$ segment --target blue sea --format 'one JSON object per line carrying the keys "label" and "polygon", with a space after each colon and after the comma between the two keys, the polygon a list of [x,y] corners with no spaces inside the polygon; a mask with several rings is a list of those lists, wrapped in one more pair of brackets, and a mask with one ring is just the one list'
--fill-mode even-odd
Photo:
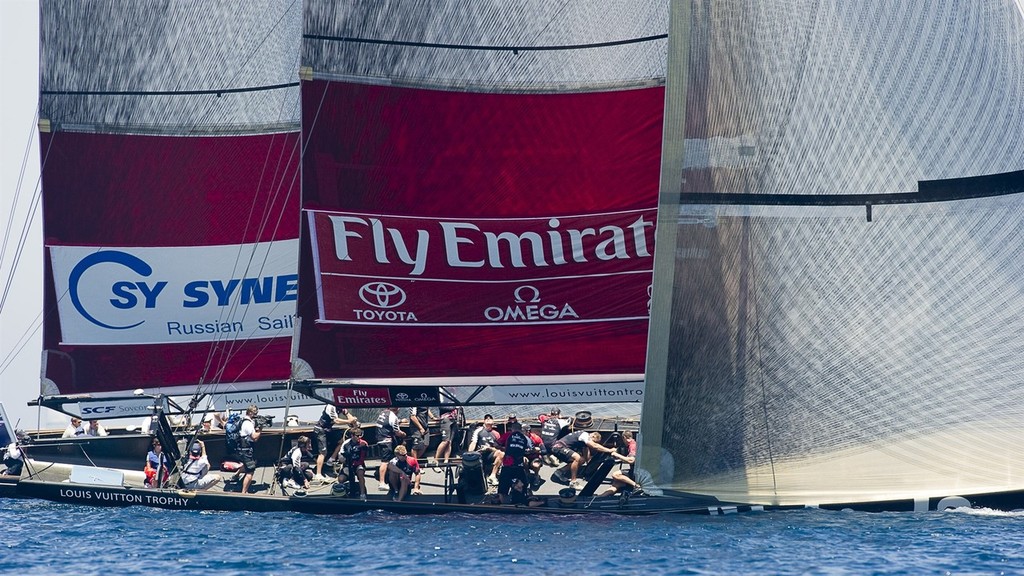
{"label": "blue sea", "polygon": [[0,499],[0,530],[4,543],[0,557],[0,572],[7,574],[198,574],[295,575],[364,573],[389,574],[546,574],[550,575],[699,574],[1024,574],[1024,513],[966,510],[919,513],[871,513],[812,510],[750,513],[718,517],[697,516],[545,518],[541,517],[455,516],[406,517],[376,512],[347,517],[275,514],[169,511],[146,508],[104,509],[26,500]]}

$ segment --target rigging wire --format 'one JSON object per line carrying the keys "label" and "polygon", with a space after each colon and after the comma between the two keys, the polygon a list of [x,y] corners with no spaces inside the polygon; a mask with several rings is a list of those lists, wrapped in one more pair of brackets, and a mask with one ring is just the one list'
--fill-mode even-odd
{"label": "rigging wire", "polygon": [[[21,232],[0,301],[0,313],[4,309],[22,255],[26,245],[29,232],[39,203],[41,187],[41,170],[40,175],[37,179],[33,194],[29,204],[29,211],[22,225]],[[21,163],[18,180],[13,197],[7,226],[5,230],[3,242],[0,248],[0,269],[2,269],[3,259],[7,252],[10,234],[13,229],[13,220],[21,195],[24,178],[33,146],[36,127],[39,119],[38,107],[30,128],[30,132]]]}

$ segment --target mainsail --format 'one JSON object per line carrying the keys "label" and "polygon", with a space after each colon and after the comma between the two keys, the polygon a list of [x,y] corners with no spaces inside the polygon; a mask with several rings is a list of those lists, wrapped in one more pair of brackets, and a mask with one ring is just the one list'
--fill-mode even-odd
{"label": "mainsail", "polygon": [[239,3],[199,2],[142,3],[126,0],[79,2],[44,0],[41,4],[41,80],[40,117],[44,227],[46,251],[43,395],[116,392],[141,388],[150,393],[192,392],[199,384],[228,383],[249,388],[287,377],[297,278],[298,206],[298,52],[301,4],[288,0],[256,0]]}
{"label": "mainsail", "polygon": [[789,505],[933,498],[1024,489],[1024,449],[1021,444],[1024,319],[1024,177],[1021,152],[1024,147],[1024,18],[1016,2],[847,2],[768,1],[673,3],[666,111],[666,136],[642,455],[644,464],[664,484],[743,502]]}
{"label": "mainsail", "polygon": [[302,98],[303,166],[298,363],[308,376],[370,381],[464,383],[591,382],[606,378],[641,377],[645,353],[663,115],[666,8],[663,2],[552,3],[469,0],[362,3],[310,0],[305,7]]}

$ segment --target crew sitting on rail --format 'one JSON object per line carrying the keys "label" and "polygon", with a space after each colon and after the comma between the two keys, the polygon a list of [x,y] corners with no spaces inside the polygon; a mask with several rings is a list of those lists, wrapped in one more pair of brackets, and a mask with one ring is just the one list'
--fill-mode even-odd
{"label": "crew sitting on rail", "polygon": [[[361,500],[366,500],[365,457],[369,447],[367,442],[363,438],[363,430],[358,426],[352,426],[349,431],[349,436],[340,446],[341,455],[344,460],[344,464],[337,478],[338,484],[344,486],[352,477],[359,486]],[[350,491],[349,496],[355,496]]]}
{"label": "crew sitting on rail", "polygon": [[[533,451],[533,444],[527,435],[523,433],[522,426],[513,416],[509,416],[508,431],[501,437],[504,441],[505,448],[498,486],[498,495],[502,504],[524,504],[528,496],[525,487],[528,481],[525,467],[527,454]],[[518,489],[514,489],[514,485],[518,485]]]}
{"label": "crew sitting on rail", "polygon": [[162,453],[162,446],[159,439],[154,438],[152,441],[152,450],[147,453],[146,463],[144,468],[145,478],[145,486],[156,488],[162,487],[166,481],[169,475],[169,460],[166,454]]}
{"label": "crew sitting on rail", "polygon": [[205,443],[200,440],[196,440],[191,447],[188,460],[181,470],[180,477],[183,487],[187,489],[200,490],[206,490],[218,484],[222,479],[221,475],[209,472],[211,467],[205,451]]}
{"label": "crew sitting on rail", "polygon": [[65,430],[62,435],[62,438],[70,438],[79,436],[83,436],[87,434],[86,430],[81,419],[76,417],[71,417],[69,426]]}
{"label": "crew sitting on rail", "polygon": [[314,479],[314,474],[309,468],[309,462],[313,460],[310,437],[300,435],[296,444],[281,461],[278,474],[285,488],[298,489],[308,489],[310,481]]}
{"label": "crew sitting on rail", "polygon": [[492,415],[486,414],[483,421],[483,425],[475,430],[471,438],[468,451],[479,451],[483,459],[484,470],[490,468],[491,472],[487,479],[488,483],[495,486],[498,484],[497,473],[504,455],[498,446],[499,433],[494,429]]}
{"label": "crew sitting on rail", "polygon": [[411,484],[415,483],[413,494],[419,494],[419,481],[418,477],[420,472],[416,458],[409,458],[407,448],[403,445],[399,445],[394,448],[394,457],[387,462],[387,481],[390,488],[389,495],[396,501],[403,501],[408,493]]}

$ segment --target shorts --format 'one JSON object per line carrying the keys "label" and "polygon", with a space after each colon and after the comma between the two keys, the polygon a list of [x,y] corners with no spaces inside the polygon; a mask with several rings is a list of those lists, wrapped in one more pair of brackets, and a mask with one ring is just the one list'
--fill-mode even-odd
{"label": "shorts", "polygon": [[350,470],[358,475],[358,473],[361,469],[365,474],[365,467],[363,462],[358,464],[354,464],[350,467],[344,465],[338,473],[338,478],[347,478]]}
{"label": "shorts", "polygon": [[580,455],[564,444],[555,443],[552,447],[552,454],[556,456],[561,461],[565,463],[571,463]]}
{"label": "shorts", "polygon": [[517,479],[522,481],[524,485],[528,484],[526,471],[522,467],[514,466],[504,466],[499,473],[498,484],[498,494],[506,495],[510,493],[514,484]]}
{"label": "shorts", "polygon": [[255,471],[257,464],[252,447],[237,451],[235,454],[237,460],[242,463],[244,471],[247,473],[251,473]]}
{"label": "shorts", "polygon": [[394,457],[393,446],[392,442],[384,442],[378,443],[380,451],[380,458],[383,464],[390,460]]}
{"label": "shorts", "polygon": [[421,434],[418,431],[412,435],[413,447],[415,449],[419,449],[421,448],[426,449],[429,445],[429,433]]}
{"label": "shorts", "polygon": [[319,426],[314,426],[313,431],[317,445],[317,450],[320,455],[325,455],[327,451],[327,431]]}
{"label": "shorts", "polygon": [[456,423],[453,419],[445,417],[440,420],[440,429],[442,441],[451,441],[454,439],[456,427]]}

